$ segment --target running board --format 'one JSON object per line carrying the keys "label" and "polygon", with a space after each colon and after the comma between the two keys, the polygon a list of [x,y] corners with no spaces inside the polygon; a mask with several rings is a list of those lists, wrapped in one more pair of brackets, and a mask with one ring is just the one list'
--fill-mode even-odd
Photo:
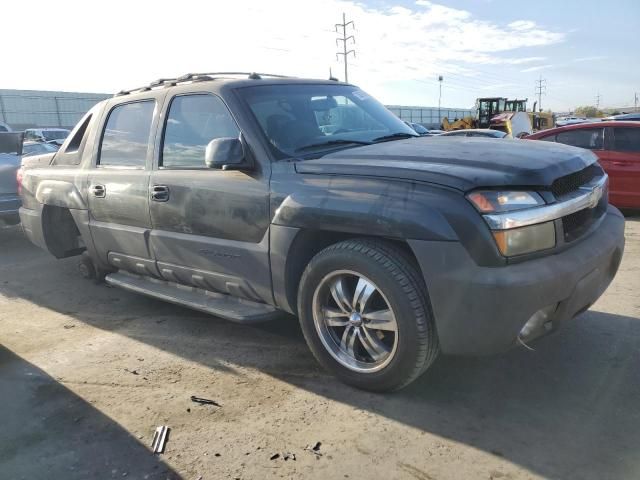
{"label": "running board", "polygon": [[279,316],[281,312],[271,305],[255,302],[184,285],[144,276],[126,273],[117,272],[108,274],[104,279],[108,284],[138,293],[214,315],[232,321],[240,323],[256,323],[270,320]]}

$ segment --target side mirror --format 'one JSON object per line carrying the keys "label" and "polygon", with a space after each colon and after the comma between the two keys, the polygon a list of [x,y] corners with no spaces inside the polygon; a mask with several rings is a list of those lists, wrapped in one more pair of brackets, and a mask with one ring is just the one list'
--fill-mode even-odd
{"label": "side mirror", "polygon": [[244,146],[240,138],[223,137],[212,140],[208,144],[205,153],[205,163],[207,167],[212,168],[226,170],[247,170],[251,168],[251,164],[246,158]]}

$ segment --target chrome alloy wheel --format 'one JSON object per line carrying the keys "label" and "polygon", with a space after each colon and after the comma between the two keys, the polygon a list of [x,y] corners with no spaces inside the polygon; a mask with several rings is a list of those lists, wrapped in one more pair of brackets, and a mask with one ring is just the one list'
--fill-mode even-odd
{"label": "chrome alloy wheel", "polygon": [[371,373],[380,370],[390,363],[396,352],[398,341],[398,327],[394,312],[381,290],[370,280],[357,272],[341,270],[332,272],[323,278],[314,292],[313,301],[313,316],[315,327],[325,348],[340,364],[354,371]]}

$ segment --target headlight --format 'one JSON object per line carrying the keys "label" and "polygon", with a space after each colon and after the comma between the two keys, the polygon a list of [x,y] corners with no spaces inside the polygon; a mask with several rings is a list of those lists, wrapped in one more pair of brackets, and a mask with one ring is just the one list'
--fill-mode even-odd
{"label": "headlight", "polygon": [[556,241],[554,221],[517,228],[506,230],[491,231],[502,255],[507,256],[514,256],[552,248],[556,245]]}
{"label": "headlight", "polygon": [[481,213],[498,213],[524,209],[544,205],[545,203],[541,196],[535,192],[519,191],[475,191],[466,196]]}
{"label": "headlight", "polygon": [[[556,239],[554,221],[502,230],[491,230],[501,255],[508,257],[530,253],[555,247]],[[537,192],[523,191],[501,191],[485,190],[470,193],[466,196],[480,213],[496,215],[519,210],[528,209],[545,205],[543,198]]]}

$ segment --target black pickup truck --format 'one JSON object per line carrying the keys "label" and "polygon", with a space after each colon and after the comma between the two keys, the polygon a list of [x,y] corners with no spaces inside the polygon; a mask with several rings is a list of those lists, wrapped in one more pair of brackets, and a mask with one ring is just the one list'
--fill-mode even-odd
{"label": "black pickup truck", "polygon": [[426,370],[439,353],[477,355],[500,352],[535,339],[588,308],[603,293],[617,271],[624,248],[624,218],[608,202],[607,177],[591,152],[558,144],[469,138],[422,138],[359,87],[334,81],[293,79],[267,75],[191,74],[120,93],[94,107],[78,124],[57,153],[26,160],[21,170],[22,222],[29,239],[59,258],[81,255],[82,273],[119,287],[197,309],[238,322],[261,322],[287,312],[298,316],[306,339],[319,362],[346,382],[368,390],[385,391],[402,388]]}

